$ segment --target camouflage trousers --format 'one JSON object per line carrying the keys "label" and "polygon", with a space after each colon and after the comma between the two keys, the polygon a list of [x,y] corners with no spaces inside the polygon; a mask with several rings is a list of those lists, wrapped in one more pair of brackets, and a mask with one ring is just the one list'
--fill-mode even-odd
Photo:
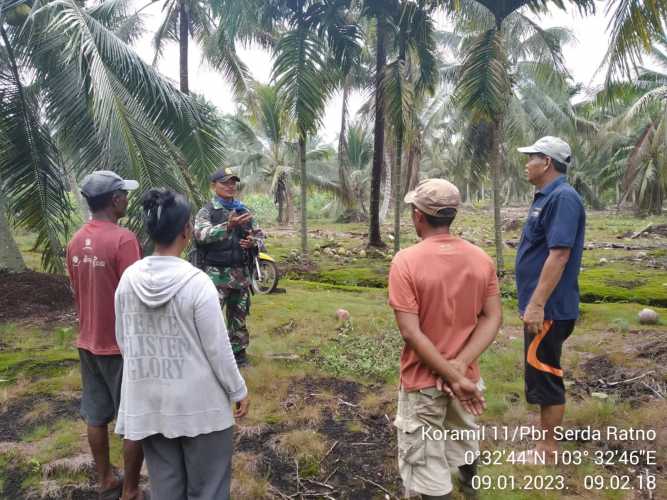
{"label": "camouflage trousers", "polygon": [[232,349],[235,354],[240,351],[245,350],[249,344],[249,334],[246,324],[246,319],[250,312],[250,288],[245,288],[237,289],[224,287],[226,288],[218,288],[221,304],[224,311],[228,333]]}

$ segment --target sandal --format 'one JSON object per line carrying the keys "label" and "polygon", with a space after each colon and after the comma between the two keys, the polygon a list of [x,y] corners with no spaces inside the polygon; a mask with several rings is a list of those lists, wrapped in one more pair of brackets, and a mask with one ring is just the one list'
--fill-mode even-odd
{"label": "sandal", "polygon": [[123,475],[117,477],[118,482],[117,485],[111,488],[101,491],[98,496],[99,500],[117,500],[121,497],[123,489]]}

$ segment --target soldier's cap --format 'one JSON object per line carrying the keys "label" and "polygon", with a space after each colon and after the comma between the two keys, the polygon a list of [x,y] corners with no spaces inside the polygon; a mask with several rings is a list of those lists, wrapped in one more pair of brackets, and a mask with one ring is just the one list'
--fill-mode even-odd
{"label": "soldier's cap", "polygon": [[413,204],[421,211],[429,215],[437,217],[441,216],[440,211],[447,208],[458,209],[460,202],[460,194],[458,189],[455,185],[448,181],[443,179],[425,179],[420,182],[414,190],[408,192],[403,199],[405,203]]}
{"label": "soldier's cap", "polygon": [[567,166],[569,166],[572,160],[571,155],[572,155],[570,146],[563,140],[557,137],[551,136],[546,136],[541,138],[532,145],[524,147],[516,148],[520,153],[531,154],[540,153],[550,157]]}
{"label": "soldier's cap", "polygon": [[240,182],[240,177],[234,173],[231,167],[224,167],[217,170],[209,176],[210,182],[217,182],[215,181],[225,182],[230,179],[236,179],[237,182]]}
{"label": "soldier's cap", "polygon": [[124,179],[114,172],[106,170],[95,171],[84,178],[81,184],[80,190],[84,197],[89,198],[95,197],[119,190],[130,191],[137,189],[140,184],[135,180],[128,180]]}

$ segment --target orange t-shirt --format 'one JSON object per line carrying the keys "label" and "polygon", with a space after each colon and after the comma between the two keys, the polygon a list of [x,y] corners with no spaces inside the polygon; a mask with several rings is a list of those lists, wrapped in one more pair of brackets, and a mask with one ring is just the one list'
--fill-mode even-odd
{"label": "orange t-shirt", "polygon": [[[422,331],[446,359],[451,359],[459,353],[477,325],[479,315],[487,298],[499,294],[498,282],[493,261],[482,249],[453,235],[446,234],[432,236],[413,246],[399,252],[393,259],[389,276],[389,304],[395,310],[418,315]],[[406,344],[403,349],[400,360],[400,378],[402,386],[407,392],[435,386],[436,378],[429,367],[423,363],[414,350]],[[479,365],[475,362],[469,366],[466,376],[476,382],[480,379]]]}

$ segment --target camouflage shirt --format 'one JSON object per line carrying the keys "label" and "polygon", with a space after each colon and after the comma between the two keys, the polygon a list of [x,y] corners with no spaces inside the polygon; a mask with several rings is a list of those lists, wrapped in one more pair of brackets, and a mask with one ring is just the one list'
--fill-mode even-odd
{"label": "camouflage shirt", "polygon": [[[211,213],[209,204],[200,209],[196,216],[194,226],[194,237],[197,242],[203,244],[221,241],[231,237],[232,233],[227,229],[227,220],[231,211],[225,208],[215,196],[212,201],[213,209],[222,209],[225,221],[214,226],[211,221]],[[241,289],[250,287],[251,281],[250,273],[247,267],[228,267],[206,266],[203,269],[212,280],[216,287],[221,288]],[[251,221],[252,230],[254,235],[261,233],[257,228],[254,218]]]}

